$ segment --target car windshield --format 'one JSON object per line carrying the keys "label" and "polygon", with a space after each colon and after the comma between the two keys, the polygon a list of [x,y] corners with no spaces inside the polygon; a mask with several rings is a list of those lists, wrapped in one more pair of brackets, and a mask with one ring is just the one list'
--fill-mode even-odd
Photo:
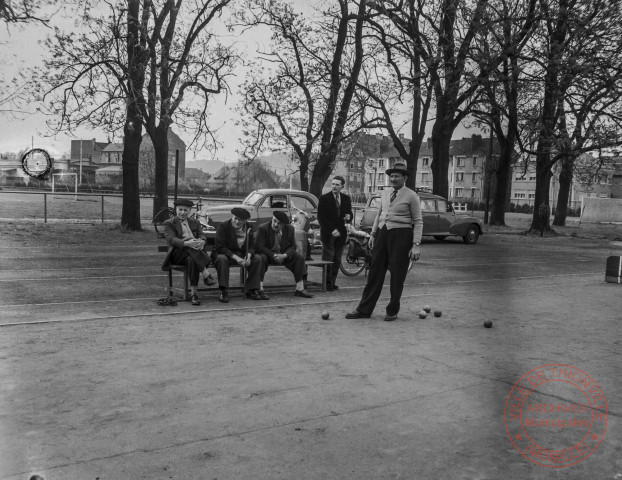
{"label": "car windshield", "polygon": [[262,194],[258,192],[251,192],[244,200],[242,203],[246,205],[253,206],[257,205],[263,197],[263,194]]}

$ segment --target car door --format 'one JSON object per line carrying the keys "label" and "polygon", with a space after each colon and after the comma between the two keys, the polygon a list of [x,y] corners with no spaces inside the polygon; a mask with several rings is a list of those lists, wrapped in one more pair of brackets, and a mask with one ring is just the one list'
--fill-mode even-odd
{"label": "car door", "polygon": [[368,202],[366,206],[361,213],[361,218],[359,223],[358,221],[358,227],[362,229],[363,228],[370,228],[372,227],[381,204],[381,196],[373,196]]}
{"label": "car door", "polygon": [[455,220],[455,214],[451,203],[443,199],[437,199],[438,215],[438,233],[448,234],[451,226]]}
{"label": "car door", "polygon": [[438,216],[436,203],[435,199],[425,198],[421,198],[420,201],[422,213],[423,221],[423,235],[431,235],[437,232],[438,228]]}

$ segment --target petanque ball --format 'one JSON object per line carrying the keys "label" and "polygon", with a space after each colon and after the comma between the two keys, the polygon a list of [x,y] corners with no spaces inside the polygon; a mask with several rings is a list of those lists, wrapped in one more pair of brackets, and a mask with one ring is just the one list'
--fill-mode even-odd
{"label": "petanque ball", "polygon": [[435,310],[434,312],[434,316],[437,317],[441,317],[442,313],[443,312],[439,310]]}
{"label": "petanque ball", "polygon": [[494,323],[490,320],[486,320],[485,322],[484,320],[484,326],[487,328],[491,328],[493,324]]}
{"label": "petanque ball", "polygon": [[425,305],[423,308],[423,309],[426,313],[430,313],[431,311],[431,307],[429,305]]}
{"label": "petanque ball", "polygon": [[427,316],[427,312],[425,310],[421,310],[419,313],[419,317],[422,319],[425,319]]}
{"label": "petanque ball", "polygon": [[329,319],[330,315],[327,311],[323,311],[321,314],[322,319],[326,320]]}

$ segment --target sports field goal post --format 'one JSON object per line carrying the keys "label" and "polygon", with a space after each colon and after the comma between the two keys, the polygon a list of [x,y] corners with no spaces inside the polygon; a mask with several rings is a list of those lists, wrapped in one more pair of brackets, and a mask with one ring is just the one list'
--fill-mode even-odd
{"label": "sports field goal post", "polygon": [[[77,200],[78,186],[78,177],[77,173],[64,172],[62,173],[56,173],[52,174],[52,194],[53,194],[57,191],[57,186],[62,185],[67,186],[67,184],[62,180],[66,177],[74,177],[74,191],[75,195],[73,197],[73,201]],[[53,195],[52,198],[56,199],[67,198],[67,195]],[[58,183],[54,177],[59,177],[60,181]],[[69,189],[66,190],[69,191]]]}

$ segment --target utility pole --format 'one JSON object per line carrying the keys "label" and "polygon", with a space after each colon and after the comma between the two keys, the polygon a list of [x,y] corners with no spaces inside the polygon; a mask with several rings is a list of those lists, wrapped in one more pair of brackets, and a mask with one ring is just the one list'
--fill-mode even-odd
{"label": "utility pole", "polygon": [[80,139],[80,148],[79,167],[79,185],[82,185],[82,167],[83,147],[83,141],[84,140]]}

